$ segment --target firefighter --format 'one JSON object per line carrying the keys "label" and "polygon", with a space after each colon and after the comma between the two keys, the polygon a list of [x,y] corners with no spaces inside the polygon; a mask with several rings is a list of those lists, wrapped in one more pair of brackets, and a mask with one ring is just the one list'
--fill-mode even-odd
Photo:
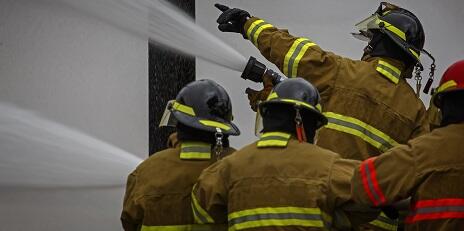
{"label": "firefighter", "polygon": [[203,169],[215,162],[220,158],[231,153],[235,150],[229,147],[228,135],[239,135],[240,131],[232,122],[232,108],[230,99],[227,93],[220,85],[210,80],[199,80],[186,85],[178,94],[175,100],[169,102],[160,125],[165,126],[175,125],[177,129],[177,134],[171,136],[169,143],[172,147],[154,154],[138,166],[128,177],[121,218],[123,227],[125,231],[145,230],[149,231],[162,230],[227,230],[226,226],[194,225],[190,199],[192,187]]}
{"label": "firefighter", "polygon": [[433,102],[439,108],[442,115],[441,127],[435,129],[430,133],[412,140],[408,144],[396,147],[381,155],[365,160],[355,172],[352,182],[352,187],[354,200],[360,203],[376,206],[388,205],[405,198],[411,197],[411,209],[406,220],[406,230],[461,230],[464,226],[464,187],[462,178],[464,174],[464,155],[462,143],[464,139],[464,59],[450,66],[443,76],[438,89],[434,95]]}
{"label": "firefighter", "polygon": [[[193,190],[192,203],[195,219],[200,224],[214,223],[219,224],[228,223],[230,230],[318,230],[335,228],[341,226],[348,227],[352,224],[336,222],[344,219],[332,219],[339,217],[334,211],[337,207],[349,204],[350,192],[350,179],[355,166],[359,165],[359,161],[343,159],[337,154],[319,147],[313,144],[316,130],[327,123],[327,119],[321,112],[318,90],[302,78],[287,79],[276,86],[266,101],[258,105],[263,121],[263,133],[260,140],[249,145],[204,170]],[[364,218],[348,216],[350,222],[362,222]],[[374,218],[379,214],[375,212],[368,219]]]}
{"label": "firefighter", "polygon": [[[414,69],[418,82],[421,78],[420,72],[423,68],[419,58],[421,52],[428,54],[423,48],[425,39],[424,31],[420,22],[413,13],[388,3],[382,3],[374,14],[356,25],[362,34],[356,34],[357,38],[362,36],[369,41],[361,60],[352,60],[324,50],[311,40],[290,35],[287,30],[281,30],[261,19],[251,16],[247,11],[218,4],[215,6],[223,12],[217,20],[220,31],[240,33],[257,47],[263,56],[273,63],[289,78],[301,77],[311,82],[320,92],[325,115],[328,119],[328,123],[318,134],[318,145],[338,153],[345,158],[363,160],[381,153],[399,144],[404,144],[410,139],[429,132],[424,105],[407,82],[405,78],[411,78]],[[251,106],[267,96],[269,88],[265,88],[263,92],[247,90]],[[430,88],[430,80],[426,87]]]}

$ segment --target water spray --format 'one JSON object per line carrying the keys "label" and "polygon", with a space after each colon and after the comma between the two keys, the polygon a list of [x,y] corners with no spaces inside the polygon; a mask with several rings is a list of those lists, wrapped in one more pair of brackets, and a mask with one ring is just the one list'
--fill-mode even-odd
{"label": "water spray", "polygon": [[44,118],[30,111],[19,108],[13,105],[0,102],[0,187],[43,188],[67,188],[120,187],[124,186],[126,177],[142,160],[134,155],[103,141],[71,128]]}

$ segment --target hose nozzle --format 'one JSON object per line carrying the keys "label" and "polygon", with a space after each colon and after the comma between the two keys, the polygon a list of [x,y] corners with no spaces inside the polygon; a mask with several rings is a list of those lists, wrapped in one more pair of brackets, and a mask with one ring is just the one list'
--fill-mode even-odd
{"label": "hose nozzle", "polygon": [[244,70],[242,73],[241,77],[246,80],[250,80],[254,82],[263,82],[263,76],[266,75],[272,77],[272,81],[274,85],[275,85],[286,79],[286,77],[280,75],[276,72],[272,70],[267,68],[264,64],[260,62],[255,58],[251,56],[250,57]]}

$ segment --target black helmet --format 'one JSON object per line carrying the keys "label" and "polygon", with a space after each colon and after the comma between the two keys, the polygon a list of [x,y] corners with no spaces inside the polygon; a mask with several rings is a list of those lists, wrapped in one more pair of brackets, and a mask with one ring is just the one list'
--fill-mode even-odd
{"label": "black helmet", "polygon": [[[197,129],[213,133],[217,132],[217,129],[221,129],[221,133],[228,135],[239,135],[240,132],[237,126],[231,122],[233,118],[232,113],[232,106],[229,96],[223,87],[211,80],[198,80],[186,85],[178,94],[175,101],[170,101],[167,107],[168,111],[174,116],[177,121],[187,126]],[[166,115],[162,117],[170,117]]]}
{"label": "black helmet", "polygon": [[380,30],[384,33],[404,51],[414,60],[420,63],[420,53],[423,49],[425,41],[425,34],[422,26],[418,18],[414,14],[407,10],[401,8],[393,10],[384,12],[379,18],[380,21],[378,23]]}
{"label": "black helmet", "polygon": [[431,56],[428,52],[423,49],[425,41],[425,33],[422,25],[418,18],[414,14],[407,10],[386,2],[381,2],[380,6],[374,14],[356,25],[361,33],[359,34],[354,34],[357,38],[359,35],[368,37],[372,39],[369,44],[371,48],[375,48],[378,42],[382,42],[371,38],[374,34],[379,32],[386,35],[395,44],[408,55],[409,59],[414,60],[414,64],[418,64],[422,70],[423,68],[420,62],[420,54],[423,52],[430,56]]}
{"label": "black helmet", "polygon": [[294,78],[285,80],[277,85],[275,87],[271,93],[268,97],[266,101],[262,102],[259,106],[259,110],[262,115],[267,106],[275,104],[287,104],[292,105],[296,108],[308,111],[316,117],[317,122],[316,127],[319,128],[327,124],[327,119],[322,113],[320,103],[319,105],[320,98],[318,90],[311,84],[307,81],[301,78]]}

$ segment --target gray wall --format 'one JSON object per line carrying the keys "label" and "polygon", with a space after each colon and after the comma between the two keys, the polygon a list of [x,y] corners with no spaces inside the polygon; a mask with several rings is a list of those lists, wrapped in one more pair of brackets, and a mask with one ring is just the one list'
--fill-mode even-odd
{"label": "gray wall", "polygon": [[[0,0],[0,100],[15,104],[23,108],[36,111],[47,118],[77,129],[139,156],[145,158],[148,152],[148,43],[114,27],[51,1],[41,0]],[[120,230],[119,217],[124,189],[122,188],[39,190],[0,188],[0,230]]]}
{"label": "gray wall", "polygon": [[[76,12],[71,9],[54,4],[52,0],[0,0],[0,100],[10,102],[39,112],[47,118],[81,130],[103,140],[142,157],[146,156],[148,148],[147,42],[85,15]],[[118,218],[123,188],[64,190],[36,190],[0,188],[0,230],[120,230]],[[364,44],[351,38],[352,25],[372,12],[377,6],[376,2],[365,0],[339,1],[331,0],[294,0],[290,1],[266,0],[235,0],[222,2],[247,9],[253,14],[259,16],[280,27],[287,28],[294,34],[311,38],[324,48],[352,58],[359,58]],[[464,56],[464,47],[461,42],[463,37],[464,7],[461,0],[434,1],[430,0],[395,1],[415,12],[423,22],[427,35],[426,47],[434,54],[438,61],[438,76],[453,61]],[[242,136],[232,139],[232,144],[238,148],[256,138],[252,134],[254,119],[243,91],[248,86],[258,86],[239,79],[240,73],[224,69],[197,59],[197,78],[212,78],[224,85],[232,96],[236,120],[243,132]],[[253,46],[238,35],[218,33],[215,22],[218,12],[212,5],[217,1],[199,0],[196,7],[197,23],[235,47],[244,55],[262,58]]]}
{"label": "gray wall", "polygon": [[[290,0],[286,1],[278,0],[202,0],[197,2],[196,22],[238,50],[247,57],[251,55],[263,61],[264,59],[250,42],[244,41],[240,35],[223,33],[219,32],[215,21],[220,12],[212,5],[217,2],[247,10],[253,15],[264,19],[278,27],[289,29],[290,33],[299,36],[308,37],[325,49],[353,59],[360,59],[365,44],[353,38],[349,33],[354,31],[353,25],[374,12],[380,1],[362,0],[352,0],[348,1],[336,0]],[[440,79],[444,69],[456,60],[464,58],[464,47],[462,43],[464,36],[464,2],[460,0],[446,0],[442,1],[428,0],[393,0],[392,2],[410,10],[416,14],[423,24],[426,34],[426,49],[433,53],[437,61],[437,79]],[[253,134],[254,120],[254,114],[249,107],[244,90],[247,86],[258,86],[239,78],[240,73],[222,68],[197,59],[197,78],[211,78],[224,85],[232,97],[236,122],[242,131],[242,136],[232,139],[232,144],[239,147],[256,139]],[[424,102],[428,106],[430,96],[421,95]],[[428,77],[428,71],[423,72],[423,85]],[[267,66],[277,69],[273,64]],[[424,59],[425,64],[430,60]]]}

